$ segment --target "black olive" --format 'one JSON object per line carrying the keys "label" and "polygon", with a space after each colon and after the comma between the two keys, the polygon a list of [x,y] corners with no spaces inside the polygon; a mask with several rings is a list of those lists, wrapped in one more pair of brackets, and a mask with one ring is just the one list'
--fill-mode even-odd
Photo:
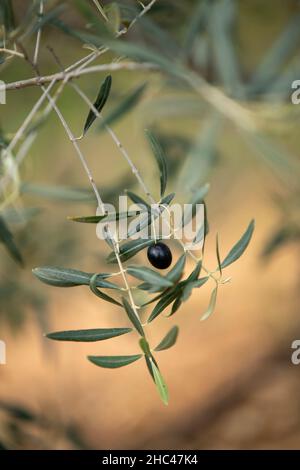
{"label": "black olive", "polygon": [[157,242],[157,243],[150,246],[149,247],[147,251],[147,256],[149,261],[155,268],[160,269],[165,269],[169,267],[171,265],[172,261],[172,254],[168,246],[161,242]]}

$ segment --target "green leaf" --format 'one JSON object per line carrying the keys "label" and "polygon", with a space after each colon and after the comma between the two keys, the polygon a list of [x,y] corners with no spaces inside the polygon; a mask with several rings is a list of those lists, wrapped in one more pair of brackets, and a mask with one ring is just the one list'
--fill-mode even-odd
{"label": "green leaf", "polygon": [[213,56],[213,61],[217,74],[220,78],[226,92],[236,98],[241,99],[245,97],[244,88],[241,77],[240,62],[237,56],[236,41],[233,33],[233,29],[236,24],[237,8],[236,2],[232,0],[220,0],[217,2],[213,2],[211,6],[208,24],[211,53]]}
{"label": "green leaf", "polygon": [[153,373],[154,380],[159,394],[162,400],[165,405],[168,405],[169,397],[167,386],[158,368],[152,359],[153,358],[150,358],[150,362]]}
{"label": "green leaf", "polygon": [[123,297],[122,298],[122,302],[127,314],[129,319],[136,329],[141,336],[144,336],[144,332],[140,319],[127,300]]}
{"label": "green leaf", "polygon": [[155,286],[166,287],[170,287],[174,284],[172,282],[155,271],[149,268],[145,267],[133,266],[129,266],[127,269],[128,274],[129,274],[137,278]]}
{"label": "green leaf", "polygon": [[241,238],[233,247],[225,258],[221,264],[221,267],[224,268],[228,266],[234,262],[238,259],[239,259],[246,249],[251,239],[254,230],[255,224],[254,220],[252,220],[249,225],[247,229]]}
{"label": "green leaf", "polygon": [[213,313],[215,308],[218,290],[218,286],[216,286],[213,290],[211,294],[211,295],[208,308],[207,309],[203,315],[201,316],[200,320],[203,321],[209,318],[209,316]]}
{"label": "green leaf", "polygon": [[147,324],[151,322],[161,313],[177,298],[179,293],[181,293],[181,292],[180,288],[174,288],[164,294],[157,304],[156,304],[147,321]]}
{"label": "green leaf", "polygon": [[[203,185],[199,190],[195,191],[192,197],[189,202],[189,206],[184,212],[184,214],[182,218],[182,227],[183,227],[189,223],[194,218],[196,214],[199,209],[198,205],[203,204],[204,204],[204,199],[208,192],[210,187],[211,186],[207,183],[207,184]],[[196,239],[198,234],[197,234],[195,238]]]}
{"label": "green leaf", "polygon": [[137,105],[141,98],[146,88],[146,83],[139,86],[132,92],[127,96],[100,122],[99,130],[103,130],[107,126],[109,126],[117,121],[130,111]]}
{"label": "green leaf", "polygon": [[[90,281],[94,273],[87,273],[82,271],[71,269],[57,267],[45,266],[43,267],[33,268],[33,274],[41,281],[49,285],[60,287],[71,287],[83,285],[90,285]],[[120,289],[117,285],[110,282],[103,280],[110,275],[100,275],[98,274],[96,286],[104,288]]]}
{"label": "green leaf", "polygon": [[199,2],[197,2],[192,13],[188,17],[189,22],[186,29],[183,44],[183,49],[184,55],[189,56],[193,47],[195,40],[204,29],[208,21],[210,8],[210,0],[206,0]]}
{"label": "green leaf", "polygon": [[8,227],[4,219],[0,215],[0,242],[2,242],[13,259],[22,266],[23,266],[23,259],[21,254],[19,250],[14,241],[14,240],[13,236]]}
{"label": "green leaf", "polygon": [[63,331],[50,333],[46,335],[47,338],[60,341],[90,342],[100,341],[116,337],[130,332],[133,330],[130,328],[110,328],[106,329],[95,329],[77,330]]}
{"label": "green leaf", "polygon": [[143,198],[136,194],[130,191],[127,191],[127,194],[130,199],[136,204],[140,206],[142,209],[146,209],[147,211],[151,212],[151,207]]}
{"label": "green leaf", "polygon": [[90,190],[88,191],[81,189],[71,188],[59,186],[40,185],[28,183],[22,183],[21,188],[21,192],[26,194],[27,193],[50,199],[67,201],[70,202],[85,202],[94,201],[95,197]]}
{"label": "green leaf", "polygon": [[220,257],[219,244],[218,237],[218,233],[216,236],[216,253],[218,265],[219,270],[220,274],[221,276],[222,274],[222,267]]}
{"label": "green leaf", "polygon": [[282,33],[273,43],[269,50],[268,50],[261,63],[257,68],[251,80],[249,87],[249,92],[253,94],[255,93],[259,93],[267,89],[273,81],[275,79],[282,73],[282,69],[284,64],[297,49],[299,47],[300,35],[300,13],[292,15],[291,19]]}
{"label": "green leaf", "polygon": [[[174,266],[167,274],[165,278],[175,284],[181,279],[185,265],[186,261],[186,254],[184,253],[178,260]],[[154,288],[151,284],[147,283],[142,283],[144,284],[139,285],[139,289],[152,291],[152,293],[157,292],[158,292],[164,288],[160,287]]]}
{"label": "green leaf", "polygon": [[146,227],[150,225],[150,223],[154,221],[164,212],[165,208],[165,206],[168,206],[173,199],[175,195],[175,193],[170,193],[170,194],[161,199],[160,204],[159,202],[159,207],[149,207],[148,212],[148,216],[145,212],[145,215],[142,220],[137,224],[139,225],[133,224],[133,226],[129,229],[128,233],[128,237],[132,237],[135,234],[139,232]]}
{"label": "green leaf", "polygon": [[[100,113],[105,105],[110,93],[110,92],[112,80],[111,74],[105,78],[105,79],[101,86],[96,100],[93,106],[97,109],[98,113]],[[85,135],[88,130],[91,126],[97,117],[97,116],[91,108],[85,123],[84,128],[83,135]]]}
{"label": "green leaf", "polygon": [[103,215],[85,216],[69,216],[68,219],[72,221],[83,223],[89,223],[96,224],[100,222],[104,222],[117,221],[122,219],[131,217],[136,216],[136,212],[131,211],[133,212],[112,213],[108,213]]}
{"label": "green leaf", "polygon": [[95,274],[91,277],[90,282],[90,288],[93,293],[98,297],[113,304],[120,306],[122,306],[122,304],[110,296],[102,292],[97,288],[97,284],[98,274]]}
{"label": "green leaf", "polygon": [[160,351],[168,349],[173,346],[176,342],[178,336],[179,330],[178,326],[173,326],[170,330],[154,350],[156,351]]}
{"label": "green leaf", "polygon": [[207,179],[216,161],[217,155],[217,146],[221,129],[222,119],[214,110],[207,119],[205,123],[201,125],[201,129],[195,140],[194,144],[191,148],[182,166],[177,179],[177,184],[178,190],[182,192],[188,188],[193,191],[202,186]]}
{"label": "green leaf", "polygon": [[140,346],[145,355],[146,356],[150,357],[152,356],[149,344],[145,338],[144,337],[139,340],[139,342]]}
{"label": "green leaf", "polygon": [[[153,244],[153,240],[148,240],[139,239],[135,240],[131,240],[127,242],[120,247],[120,250],[119,255],[122,262],[126,261],[145,248]],[[107,262],[110,263],[117,263],[117,260],[114,252],[112,252],[107,258]]]}
{"label": "green leaf", "polygon": [[145,133],[147,137],[158,165],[160,173],[160,193],[161,197],[164,195],[167,183],[167,167],[166,158],[163,150],[161,146],[155,137],[153,133],[146,129]]}
{"label": "green leaf", "polygon": [[100,367],[107,368],[117,368],[125,366],[130,364],[136,361],[142,357],[142,353],[137,355],[121,356],[88,356],[88,360],[94,364]]}
{"label": "green leaf", "polygon": [[14,29],[15,25],[14,15],[12,1],[10,0],[2,0],[0,6],[0,25],[4,25],[7,32],[8,32]]}
{"label": "green leaf", "polygon": [[209,278],[210,277],[205,277],[199,279],[186,282],[183,288],[181,299],[182,302],[187,301],[190,296],[193,289],[196,288],[202,287],[207,281]]}

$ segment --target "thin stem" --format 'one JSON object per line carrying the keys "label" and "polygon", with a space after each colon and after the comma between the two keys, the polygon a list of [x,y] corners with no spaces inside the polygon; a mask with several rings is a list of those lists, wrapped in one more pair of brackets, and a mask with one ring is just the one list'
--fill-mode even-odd
{"label": "thin stem", "polygon": [[[155,200],[152,196],[146,184],[142,178],[138,170],[132,161],[127,151],[119,140],[114,131],[107,125],[104,126],[119,149],[121,153],[126,160],[139,183],[142,189],[152,204],[156,204]],[[81,98],[85,101],[95,114],[95,115],[101,119],[103,119],[102,115],[98,111],[93,104],[77,84],[71,83],[69,84],[74,88]]]}
{"label": "thin stem", "polygon": [[[155,65],[148,63],[139,63],[127,61],[122,62],[116,62],[108,64],[102,64],[89,67],[85,68],[77,68],[73,70],[69,71],[66,68],[64,71],[49,75],[38,77],[33,77],[29,79],[13,82],[6,84],[3,87],[6,91],[11,90],[17,90],[33,86],[40,86],[41,84],[45,84],[53,80],[58,81],[62,81],[67,77],[68,81],[74,78],[79,78],[80,76],[89,74],[109,71],[111,72],[125,70],[133,71],[136,70],[157,70],[157,67]],[[25,55],[18,53],[15,55],[20,55],[23,59]]]}
{"label": "thin stem", "polygon": [[[39,52],[40,46],[42,29],[40,28],[39,27],[37,34],[35,49],[34,53],[33,64],[36,65],[37,65]],[[44,1],[42,0],[40,0],[39,11],[39,19],[41,20],[42,17],[44,12]]]}
{"label": "thin stem", "polygon": [[98,190],[93,177],[86,160],[82,152],[81,151],[77,141],[61,112],[52,98],[44,87],[41,88],[46,94],[48,99],[60,120],[65,130],[77,153],[84,169],[88,177],[96,197],[98,205],[100,208],[103,215],[105,214],[105,207]]}

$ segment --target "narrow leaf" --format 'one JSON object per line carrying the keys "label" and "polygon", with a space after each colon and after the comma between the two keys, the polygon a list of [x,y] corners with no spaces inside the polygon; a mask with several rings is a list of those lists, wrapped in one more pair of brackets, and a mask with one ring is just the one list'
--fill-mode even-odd
{"label": "narrow leaf", "polygon": [[203,321],[209,318],[209,317],[214,311],[216,303],[218,289],[217,285],[213,290],[210,298],[209,305],[205,313],[201,316],[200,320]]}
{"label": "narrow leaf", "polygon": [[148,130],[145,131],[145,132],[152,149],[153,153],[158,165],[160,173],[160,193],[161,197],[164,195],[167,183],[167,167],[166,158],[163,150],[161,146],[155,137],[153,133]]}
{"label": "narrow leaf", "polygon": [[97,329],[75,330],[55,332],[47,334],[46,337],[50,339],[61,341],[89,342],[100,341],[123,335],[132,331],[132,328],[111,328],[109,329]]}
{"label": "narrow leaf", "polygon": [[[145,248],[153,244],[153,240],[148,240],[139,239],[135,240],[131,240],[127,242],[120,247],[120,250],[119,255],[122,262],[126,261]],[[117,259],[114,252],[112,252],[107,258],[107,262],[110,263],[117,263]]]}
{"label": "narrow leaf", "polygon": [[173,326],[171,329],[154,350],[156,351],[160,351],[168,349],[173,346],[176,342],[178,336],[179,330],[178,326]]}
{"label": "narrow leaf", "polygon": [[[93,106],[97,109],[98,113],[100,113],[105,105],[109,95],[111,87],[112,79],[110,75],[105,78],[105,79],[101,86],[96,100]],[[92,109],[91,109],[86,120],[84,127],[83,135],[85,135],[88,130],[91,126],[97,117],[97,116]]]}
{"label": "narrow leaf", "polygon": [[149,268],[136,266],[129,266],[127,269],[128,274],[129,274],[139,279],[149,283],[156,286],[166,287],[170,287],[174,284],[169,280],[158,273]]}
{"label": "narrow leaf", "polygon": [[131,306],[127,300],[123,297],[122,300],[123,305],[125,309],[129,319],[136,329],[141,336],[144,336],[144,331],[142,325],[138,316]]}
{"label": "narrow leaf", "polygon": [[133,212],[110,213],[104,214],[105,215],[84,216],[74,216],[68,217],[68,219],[76,222],[85,223],[89,223],[96,224],[100,222],[105,222],[116,221],[127,218],[131,217],[136,216],[136,212],[131,211]]}
{"label": "narrow leaf", "polygon": [[150,357],[150,361],[153,373],[155,383],[160,396],[162,400],[165,405],[168,405],[169,397],[167,386],[158,368]]}
{"label": "narrow leaf", "polygon": [[[89,285],[93,274],[71,269],[56,267],[44,266],[44,267],[33,268],[33,274],[41,281],[47,284],[58,287],[71,287],[83,285]],[[108,275],[100,275],[98,274],[96,286],[105,288],[120,289],[117,285],[103,279]]]}
{"label": "narrow leaf", "polygon": [[117,368],[125,366],[130,364],[136,361],[142,357],[142,353],[137,355],[123,356],[88,356],[88,360],[94,364],[100,367],[107,368]]}
{"label": "narrow leaf", "polygon": [[233,247],[225,258],[221,264],[221,267],[224,268],[236,261],[243,254],[247,247],[251,239],[254,230],[255,224],[254,220],[252,220],[249,225],[247,229],[241,238]]}
{"label": "narrow leaf", "polygon": [[22,256],[19,250],[14,241],[13,236],[8,227],[4,219],[0,215],[0,242],[2,242],[9,253],[14,260],[21,265],[23,265],[23,261]]}
{"label": "narrow leaf", "polygon": [[122,306],[122,304],[110,296],[104,293],[97,288],[97,284],[98,274],[95,274],[91,277],[90,282],[90,288],[93,293],[98,297],[113,304],[120,306]]}
{"label": "narrow leaf", "polygon": [[218,233],[216,236],[216,253],[218,265],[219,270],[220,274],[221,276],[222,274],[222,267],[220,257],[219,245],[218,238]]}

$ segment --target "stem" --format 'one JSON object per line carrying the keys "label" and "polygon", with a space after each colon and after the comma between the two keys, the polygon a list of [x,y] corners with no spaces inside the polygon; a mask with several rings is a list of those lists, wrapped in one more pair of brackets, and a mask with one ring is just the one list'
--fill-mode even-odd
{"label": "stem", "polygon": [[[142,178],[138,170],[132,161],[127,151],[119,140],[114,131],[107,125],[104,126],[119,149],[121,153],[126,160],[139,183],[142,189],[152,204],[156,204],[155,200],[152,196],[146,184]],[[95,115],[101,119],[103,119],[102,115],[97,110],[89,99],[77,84],[71,83],[70,84],[79,95],[85,101],[95,114]]]}
{"label": "stem", "polygon": [[93,177],[86,160],[82,152],[81,151],[78,143],[66,121],[61,112],[52,98],[42,85],[42,89],[46,95],[52,107],[55,111],[61,122],[65,130],[77,153],[84,169],[88,177],[96,197],[98,205],[101,209],[103,216],[105,213],[105,207],[98,190]]}
{"label": "stem", "polygon": [[[39,27],[37,34],[35,49],[34,53],[33,64],[36,65],[37,65],[38,58],[40,45],[42,29],[40,28]],[[40,0],[39,11],[39,19],[41,19],[43,15],[44,11],[44,4],[43,0]]]}
{"label": "stem", "polygon": [[[131,71],[138,70],[157,70],[156,66],[150,63],[139,63],[127,61],[122,62],[116,62],[108,64],[102,64],[89,67],[85,68],[77,68],[73,70],[69,71],[66,68],[65,71],[49,75],[38,77],[33,77],[29,79],[12,82],[5,85],[3,87],[6,91],[11,90],[16,90],[48,83],[55,79],[55,81],[62,81],[67,77],[68,81],[73,78],[77,78],[83,75],[108,71],[115,72],[113,71],[127,70]],[[19,55],[24,59],[24,55],[20,53],[16,53],[15,55]]]}

